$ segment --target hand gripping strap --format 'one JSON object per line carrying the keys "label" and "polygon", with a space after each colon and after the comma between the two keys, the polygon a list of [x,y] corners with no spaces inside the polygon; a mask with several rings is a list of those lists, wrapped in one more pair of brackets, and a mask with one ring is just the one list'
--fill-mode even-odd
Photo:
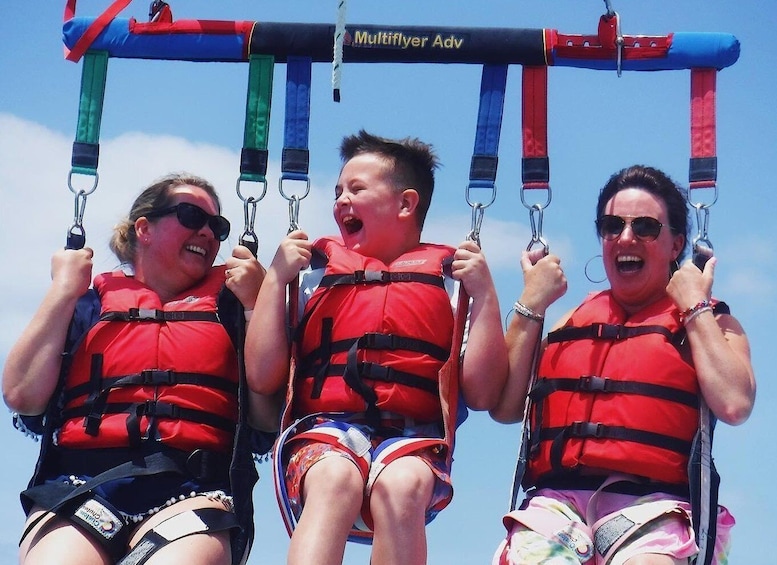
{"label": "hand gripping strap", "polygon": [[172,542],[191,535],[203,533],[214,533],[239,527],[236,516],[231,512],[216,508],[202,508],[204,509],[188,510],[171,517],[158,524],[144,535],[128,554],[117,563],[117,565],[141,565],[147,562],[150,557],[160,549]]}

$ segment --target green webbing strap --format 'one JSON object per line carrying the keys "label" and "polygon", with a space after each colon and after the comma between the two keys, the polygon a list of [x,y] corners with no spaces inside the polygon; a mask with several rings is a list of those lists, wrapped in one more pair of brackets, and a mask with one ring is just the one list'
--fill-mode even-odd
{"label": "green webbing strap", "polygon": [[108,57],[108,51],[88,51],[84,56],[83,61],[81,87],[77,127],[71,162],[71,173],[96,176],[99,154],[99,138],[107,71]]}
{"label": "green webbing strap", "polygon": [[249,60],[249,75],[243,148],[241,153],[240,180],[259,182],[266,182],[268,134],[269,127],[274,63],[274,56],[251,54]]}

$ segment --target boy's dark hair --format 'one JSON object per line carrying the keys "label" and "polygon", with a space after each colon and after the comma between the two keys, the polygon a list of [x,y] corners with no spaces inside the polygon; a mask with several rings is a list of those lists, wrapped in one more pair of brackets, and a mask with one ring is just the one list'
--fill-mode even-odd
{"label": "boy's dark hair", "polygon": [[629,188],[638,188],[646,191],[660,198],[666,204],[670,228],[675,234],[680,234],[685,237],[686,245],[676,260],[681,261],[684,256],[689,238],[689,211],[685,189],[662,171],[656,168],[642,165],[633,165],[613,174],[601,191],[597,202],[596,217],[601,217],[608,202],[618,191]]}
{"label": "boy's dark hair", "polygon": [[419,229],[422,228],[430,205],[434,187],[434,172],[439,166],[439,161],[431,145],[423,142],[416,138],[390,139],[373,135],[361,129],[358,134],[344,137],[340,148],[340,152],[343,164],[359,154],[369,153],[380,155],[392,163],[391,175],[396,189],[401,190],[408,188],[415,189],[419,195],[419,202],[416,216]]}

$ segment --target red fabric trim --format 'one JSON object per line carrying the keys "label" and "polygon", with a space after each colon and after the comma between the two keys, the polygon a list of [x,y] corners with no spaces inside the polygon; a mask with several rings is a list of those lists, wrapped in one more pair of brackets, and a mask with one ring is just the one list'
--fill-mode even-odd
{"label": "red fabric trim", "polygon": [[252,29],[254,22],[248,21],[195,20],[181,20],[174,22],[139,22],[133,19],[130,23],[130,32],[134,34],[190,34],[235,35],[239,34],[247,37]]}
{"label": "red fabric trim", "polygon": [[[130,4],[131,0],[115,0],[115,2],[104,11],[101,15],[96,18],[85,32],[78,40],[70,51],[66,51],[65,59],[75,62],[78,62],[94,41],[99,35],[116,17],[116,16]],[[65,11],[65,21],[72,18],[75,14],[76,0],[68,0]]]}
{"label": "red fabric trim", "polygon": [[704,157],[714,157],[716,153],[716,79],[717,73],[716,69],[702,69],[696,68],[691,70],[691,157],[695,158]]}
{"label": "red fabric trim", "polygon": [[[555,32],[551,46],[558,58],[581,59],[613,59],[617,55],[615,17],[606,20],[606,16],[602,16],[597,35],[565,34]],[[672,33],[665,36],[623,35],[624,44],[623,55],[623,60],[637,60],[663,58],[667,56],[672,43]]]}

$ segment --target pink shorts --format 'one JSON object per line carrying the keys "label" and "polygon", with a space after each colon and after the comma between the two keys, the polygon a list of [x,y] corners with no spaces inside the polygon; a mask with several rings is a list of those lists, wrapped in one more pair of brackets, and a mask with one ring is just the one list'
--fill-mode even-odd
{"label": "pink shorts", "polygon": [[[284,476],[286,503],[298,522],[304,507],[301,494],[305,474],[316,462],[331,456],[343,457],[353,462],[360,471],[365,484],[364,499],[360,520],[355,524],[351,536],[354,541],[371,537],[372,521],[369,509],[369,496],[372,487],[385,466],[399,457],[414,456],[427,464],[436,478],[434,491],[426,513],[426,523],[430,522],[450,502],[453,492],[448,462],[439,450],[429,446],[429,438],[419,435],[424,430],[406,430],[407,437],[382,438],[370,435],[366,426],[337,422],[335,428],[332,422],[325,421],[301,435],[306,437],[297,439],[287,449]],[[307,438],[326,427],[329,434],[343,435],[343,439],[339,442],[319,441]]]}
{"label": "pink shorts", "polygon": [[[698,552],[692,527],[689,503],[663,493],[638,496],[601,491],[541,489],[524,503],[521,509],[508,514],[502,519],[509,533],[497,550],[491,565],[506,565],[550,563],[554,565],[620,565],[630,558],[641,554],[662,554],[678,559],[687,559]],[[726,565],[731,530],[735,520],[724,507],[718,507],[717,534],[713,564]]]}

